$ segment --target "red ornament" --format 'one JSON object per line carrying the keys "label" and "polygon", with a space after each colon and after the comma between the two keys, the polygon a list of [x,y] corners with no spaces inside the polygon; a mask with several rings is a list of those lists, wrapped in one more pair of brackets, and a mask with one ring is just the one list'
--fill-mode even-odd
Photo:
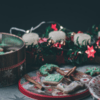
{"label": "red ornament", "polygon": [[47,42],[48,38],[40,38],[38,42],[41,43]]}
{"label": "red ornament", "polygon": [[94,46],[89,47],[91,46],[87,46],[88,50],[85,51],[86,54],[88,54],[88,58],[93,57],[94,59],[94,55],[96,52],[93,47]]}
{"label": "red ornament", "polygon": [[52,24],[51,26],[52,30],[53,28],[55,32],[56,31],[59,29],[56,28],[56,24]]}
{"label": "red ornament", "polygon": [[53,44],[55,46],[53,47],[58,47],[59,43],[58,42]]}
{"label": "red ornament", "polygon": [[56,47],[61,48],[63,45],[57,42],[58,43],[54,43],[53,46]]}
{"label": "red ornament", "polygon": [[99,44],[100,42],[100,40],[97,40],[96,45],[97,43],[97,46],[100,46]]}
{"label": "red ornament", "polygon": [[77,33],[84,33],[82,31],[78,31]]}
{"label": "red ornament", "polygon": [[71,41],[74,41],[74,36],[71,36]]}

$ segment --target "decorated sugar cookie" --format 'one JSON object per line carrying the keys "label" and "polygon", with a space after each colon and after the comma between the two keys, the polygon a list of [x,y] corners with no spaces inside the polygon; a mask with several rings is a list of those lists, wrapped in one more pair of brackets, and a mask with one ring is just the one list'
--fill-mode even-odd
{"label": "decorated sugar cookie", "polygon": [[100,74],[100,68],[96,67],[92,67],[94,68],[87,68],[85,73],[92,75],[91,76]]}
{"label": "decorated sugar cookie", "polygon": [[48,74],[50,75],[46,76],[43,82],[44,84],[55,85],[59,84],[63,79],[63,76],[59,74]]}
{"label": "decorated sugar cookie", "polygon": [[73,81],[70,85],[66,85],[61,83],[57,85],[57,89],[61,90],[62,91],[67,94],[73,93],[74,92],[80,89],[84,88],[84,84],[79,81]]}
{"label": "decorated sugar cookie", "polygon": [[52,64],[46,64],[42,66],[41,66],[39,70],[42,75],[48,75],[49,74],[48,70],[51,71],[52,71],[52,68],[57,67],[59,66]]}
{"label": "decorated sugar cookie", "polygon": [[4,54],[3,50],[1,53],[0,51],[0,55]]}

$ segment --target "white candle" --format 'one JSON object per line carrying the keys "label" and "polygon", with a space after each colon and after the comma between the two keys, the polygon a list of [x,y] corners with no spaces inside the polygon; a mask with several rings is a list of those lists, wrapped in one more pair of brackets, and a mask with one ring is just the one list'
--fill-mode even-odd
{"label": "white candle", "polygon": [[[80,45],[82,45],[82,42],[83,42],[83,45],[85,45],[85,42],[86,42],[86,46],[88,42],[90,44],[91,43],[91,36],[85,33],[79,33],[79,34],[78,33],[74,35],[74,44],[77,45],[76,40],[77,40],[77,38],[78,38],[78,41]],[[78,37],[79,37],[79,38]],[[85,41],[84,40],[85,40]],[[84,42],[83,41],[84,41]]]}
{"label": "white candle", "polygon": [[27,33],[23,35],[22,38],[26,44],[26,46],[31,45],[32,45],[32,42],[34,46],[35,45],[37,44],[39,39],[39,35],[35,33]]}
{"label": "white candle", "polygon": [[100,31],[98,31],[98,39],[100,36]]}
{"label": "white candle", "polygon": [[66,35],[65,32],[61,31],[53,31],[49,33],[49,38],[50,38],[55,42],[58,40],[65,40],[66,39]]}
{"label": "white candle", "polygon": [[0,34],[0,44],[2,41],[2,34]]}

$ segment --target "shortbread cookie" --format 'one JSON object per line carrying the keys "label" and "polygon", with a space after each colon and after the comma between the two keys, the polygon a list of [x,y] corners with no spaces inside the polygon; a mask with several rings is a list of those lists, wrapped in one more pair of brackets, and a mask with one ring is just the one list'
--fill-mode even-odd
{"label": "shortbread cookie", "polygon": [[62,75],[58,74],[49,74],[48,77],[47,75],[43,81],[44,84],[55,85],[59,84],[63,79],[64,77]]}
{"label": "shortbread cookie", "polygon": [[66,85],[62,83],[61,83],[57,85],[57,89],[61,90],[62,91],[67,94],[70,94],[77,91],[78,90],[84,88],[85,85],[79,81],[75,81],[71,83],[69,84],[71,85]]}
{"label": "shortbread cookie", "polygon": [[46,64],[42,66],[41,66],[39,70],[41,74],[45,76],[49,74],[49,72],[52,72],[54,68],[57,68],[55,67],[59,68],[58,67],[57,65],[51,64]]}

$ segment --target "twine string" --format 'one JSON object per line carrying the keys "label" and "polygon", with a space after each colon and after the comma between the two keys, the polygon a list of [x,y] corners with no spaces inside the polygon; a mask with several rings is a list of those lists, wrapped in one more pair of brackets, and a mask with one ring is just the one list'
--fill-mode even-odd
{"label": "twine string", "polygon": [[32,27],[31,28],[31,29],[26,31],[26,30],[15,27],[11,27],[10,30],[10,34],[12,34],[12,30],[15,30],[20,31],[25,33],[28,32],[28,33],[32,32],[32,31],[37,29],[38,28],[43,24],[47,22],[43,21],[42,22],[37,25],[38,26]]}

